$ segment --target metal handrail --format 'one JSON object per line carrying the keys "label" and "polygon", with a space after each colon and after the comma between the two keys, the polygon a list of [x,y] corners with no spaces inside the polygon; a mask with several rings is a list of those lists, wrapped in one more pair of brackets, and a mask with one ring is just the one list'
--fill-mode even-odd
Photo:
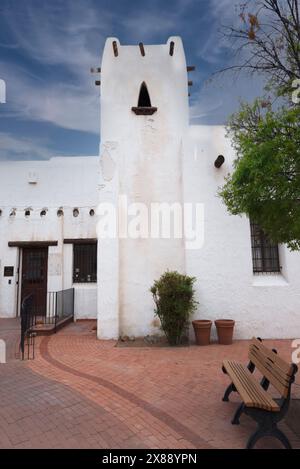
{"label": "metal handrail", "polygon": [[20,351],[22,355],[22,361],[25,357],[25,342],[27,338],[28,356],[28,360],[30,356],[30,346],[32,346],[32,354],[34,359],[34,336],[32,333],[32,327],[36,324],[36,319],[34,313],[33,305],[34,301],[34,294],[29,294],[31,295],[26,296],[22,302],[21,309],[21,328],[20,347]]}
{"label": "metal handrail", "polygon": [[34,358],[34,341],[35,335],[34,328],[37,324],[38,320],[42,319],[43,324],[49,324],[54,325],[54,332],[56,333],[59,322],[64,319],[73,318],[74,316],[74,298],[75,292],[74,288],[54,292],[47,292],[46,316],[41,316],[34,306],[35,295],[33,294],[26,296],[22,302],[21,309],[21,326],[20,349],[23,361],[25,357],[25,344],[28,348],[28,360],[30,356],[30,348],[32,345],[32,358]]}
{"label": "metal handrail", "polygon": [[45,324],[54,324],[54,328],[56,333],[58,322],[63,319],[70,318],[74,317],[74,296],[75,292],[74,288],[73,288],[63,290],[54,292],[48,292],[47,297],[47,309],[45,319]]}

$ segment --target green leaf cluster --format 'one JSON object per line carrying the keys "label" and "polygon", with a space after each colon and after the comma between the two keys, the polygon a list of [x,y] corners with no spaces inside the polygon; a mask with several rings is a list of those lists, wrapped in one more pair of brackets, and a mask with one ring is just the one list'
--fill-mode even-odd
{"label": "green leaf cluster", "polygon": [[230,213],[236,215],[246,214],[263,228],[273,242],[285,243],[293,250],[300,250],[300,107],[282,108],[275,111],[258,99],[252,105],[243,103],[239,111],[231,117],[228,127],[228,134],[231,138],[237,154],[237,158],[234,165],[234,172],[226,178],[226,182],[220,193]]}
{"label": "green leaf cluster", "polygon": [[150,290],[153,296],[156,308],[155,313],[160,319],[162,329],[164,332],[170,345],[179,345],[188,326],[190,317],[196,309],[198,303],[195,300],[195,296],[194,285],[196,278],[181,274],[175,271],[167,271],[161,276],[159,280],[155,281]]}

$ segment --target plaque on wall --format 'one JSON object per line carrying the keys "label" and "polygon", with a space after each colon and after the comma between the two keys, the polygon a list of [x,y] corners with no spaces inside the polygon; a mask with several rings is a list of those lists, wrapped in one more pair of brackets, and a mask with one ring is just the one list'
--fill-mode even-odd
{"label": "plaque on wall", "polygon": [[4,269],[4,277],[13,277],[14,275],[14,267],[12,266],[5,266]]}

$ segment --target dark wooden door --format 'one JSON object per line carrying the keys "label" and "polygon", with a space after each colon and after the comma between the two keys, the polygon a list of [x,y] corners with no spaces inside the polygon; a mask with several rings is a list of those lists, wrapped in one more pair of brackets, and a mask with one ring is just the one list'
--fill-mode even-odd
{"label": "dark wooden door", "polygon": [[42,316],[46,315],[47,292],[47,278],[48,256],[48,247],[43,247],[35,248],[28,247],[23,248],[22,265],[22,291],[21,298],[22,302],[27,295],[34,294],[33,306],[35,314],[39,316]]}

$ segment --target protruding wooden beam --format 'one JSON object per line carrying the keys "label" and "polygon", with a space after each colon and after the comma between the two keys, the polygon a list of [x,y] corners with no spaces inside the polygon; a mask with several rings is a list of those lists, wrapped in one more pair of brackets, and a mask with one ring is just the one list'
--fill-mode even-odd
{"label": "protruding wooden beam", "polygon": [[100,67],[94,68],[92,68],[94,67],[90,68],[90,72],[93,74],[94,73],[101,73],[101,68]]}
{"label": "protruding wooden beam", "polygon": [[173,56],[174,52],[174,49],[175,45],[174,41],[172,41],[170,42],[169,55],[172,56]]}
{"label": "protruding wooden beam", "polygon": [[145,51],[144,46],[142,42],[140,42],[139,45],[140,51],[142,56],[144,57],[145,55]]}
{"label": "protruding wooden beam", "polygon": [[96,80],[95,83],[96,86],[100,86],[101,85],[101,81],[100,80]]}
{"label": "protruding wooden beam", "polygon": [[188,82],[188,86],[193,86],[193,81],[189,80]]}
{"label": "protruding wooden beam", "polygon": [[118,57],[118,48],[117,41],[113,41],[112,46],[113,46],[114,56],[117,57]]}
{"label": "protruding wooden beam", "polygon": [[215,161],[214,166],[215,164],[215,167],[219,169],[223,165],[225,161],[225,157],[223,155],[219,155]]}
{"label": "protruding wooden beam", "polygon": [[187,72],[191,72],[196,70],[194,69],[196,68],[193,64],[193,66],[187,66]]}

